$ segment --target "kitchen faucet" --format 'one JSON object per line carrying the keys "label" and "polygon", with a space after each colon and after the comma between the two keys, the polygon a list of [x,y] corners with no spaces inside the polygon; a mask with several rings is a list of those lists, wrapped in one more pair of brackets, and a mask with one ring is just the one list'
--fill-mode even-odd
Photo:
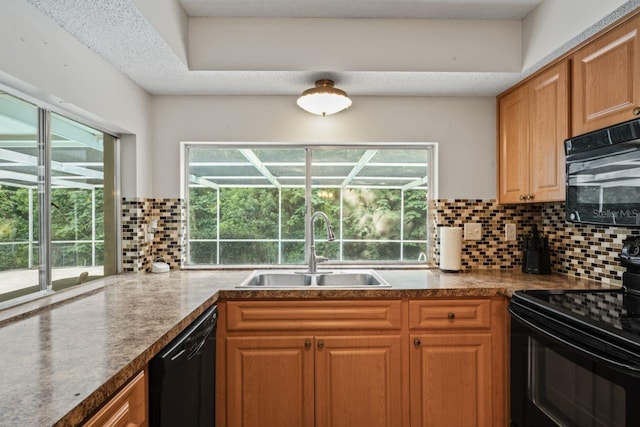
{"label": "kitchen faucet", "polygon": [[317,264],[328,260],[328,258],[317,255],[315,251],[315,241],[314,236],[315,232],[314,227],[314,222],[317,217],[322,217],[326,225],[327,237],[328,241],[335,241],[335,233],[328,217],[324,212],[318,211],[313,214],[310,219],[310,235],[308,240],[309,244],[307,249],[308,259],[308,270],[304,273],[317,274]]}

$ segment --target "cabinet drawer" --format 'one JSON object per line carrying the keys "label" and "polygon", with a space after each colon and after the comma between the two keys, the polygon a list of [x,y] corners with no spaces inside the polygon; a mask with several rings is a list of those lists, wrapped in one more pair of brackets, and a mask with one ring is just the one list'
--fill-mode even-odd
{"label": "cabinet drawer", "polygon": [[146,416],[147,412],[146,387],[145,372],[141,371],[121,390],[104,405],[84,426],[89,427],[112,426],[147,426]]}
{"label": "cabinet drawer", "polygon": [[227,301],[227,330],[232,331],[252,330],[257,331],[288,330],[393,330],[401,329],[401,302],[397,300],[385,301],[377,300],[373,301]]}
{"label": "cabinet drawer", "polygon": [[409,306],[409,321],[410,329],[478,329],[490,328],[491,324],[491,301],[487,299],[471,299],[469,300],[418,300],[410,301]]}

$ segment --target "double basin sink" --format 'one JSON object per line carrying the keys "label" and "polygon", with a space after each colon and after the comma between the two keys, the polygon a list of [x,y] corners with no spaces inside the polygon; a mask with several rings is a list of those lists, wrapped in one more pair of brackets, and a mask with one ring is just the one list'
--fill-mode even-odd
{"label": "double basin sink", "polygon": [[345,270],[319,271],[316,273],[299,272],[291,270],[265,270],[261,271],[255,271],[237,287],[242,288],[307,288],[311,287],[322,288],[387,288],[392,287],[380,275],[373,270]]}

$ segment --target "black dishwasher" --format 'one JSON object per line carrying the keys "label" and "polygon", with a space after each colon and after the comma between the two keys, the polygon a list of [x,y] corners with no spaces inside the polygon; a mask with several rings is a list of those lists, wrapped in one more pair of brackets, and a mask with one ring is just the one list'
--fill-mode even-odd
{"label": "black dishwasher", "polygon": [[149,413],[150,427],[170,427],[177,426],[184,427],[215,426],[215,349],[217,314],[217,309],[215,305],[208,309],[149,362]]}

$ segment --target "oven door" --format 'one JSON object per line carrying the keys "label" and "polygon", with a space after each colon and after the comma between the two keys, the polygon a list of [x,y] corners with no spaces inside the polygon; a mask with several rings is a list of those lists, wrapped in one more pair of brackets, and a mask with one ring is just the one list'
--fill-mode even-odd
{"label": "oven door", "polygon": [[582,351],[562,338],[542,331],[525,320],[520,319],[512,312],[511,357],[511,427],[544,427],[548,426],[595,427],[620,427],[640,425],[640,379],[637,374],[619,366],[616,361],[607,362],[601,355],[590,354],[588,350]]}

